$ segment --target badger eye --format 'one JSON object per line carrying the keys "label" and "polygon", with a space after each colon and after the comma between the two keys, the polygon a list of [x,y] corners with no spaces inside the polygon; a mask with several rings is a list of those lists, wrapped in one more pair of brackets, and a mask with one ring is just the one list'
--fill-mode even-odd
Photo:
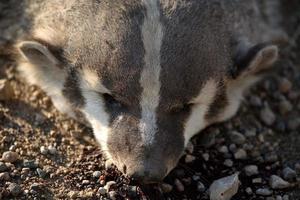
{"label": "badger eye", "polygon": [[107,93],[103,94],[102,95],[105,101],[106,102],[111,105],[120,107],[121,105],[122,104],[118,101],[111,95]]}

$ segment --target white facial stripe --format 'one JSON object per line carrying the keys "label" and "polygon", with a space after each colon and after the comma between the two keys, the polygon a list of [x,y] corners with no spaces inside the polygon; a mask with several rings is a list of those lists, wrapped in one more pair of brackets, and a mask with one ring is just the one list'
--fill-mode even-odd
{"label": "white facial stripe", "polygon": [[229,103],[220,117],[215,121],[218,122],[219,122],[227,120],[233,116],[238,110],[240,104],[243,99],[243,92],[248,89],[251,85],[255,84],[256,82],[260,80],[260,77],[258,76],[251,76],[247,77],[243,77],[242,79],[235,80],[231,82],[228,82],[227,96],[228,98]]}
{"label": "white facial stripe", "polygon": [[81,84],[82,89],[87,90],[96,91],[103,94],[104,93],[110,93],[108,89],[104,86],[102,85],[96,72],[93,71],[87,68],[85,68],[80,72],[82,76],[82,86]]}
{"label": "white facial stripe", "polygon": [[185,139],[185,144],[186,146],[190,139],[192,137],[201,130],[207,126],[205,119],[205,116],[209,108],[210,103],[213,101],[217,91],[217,83],[213,80],[209,80],[204,86],[201,90],[199,95],[191,102],[193,102],[197,103],[192,109],[192,111],[185,125],[184,135]]}
{"label": "white facial stripe", "polygon": [[156,117],[156,110],[158,106],[159,102],[160,82],[159,80],[161,68],[160,63],[160,51],[162,43],[163,35],[162,25],[160,21],[160,12],[159,5],[157,0],[143,0],[143,4],[145,5],[147,14],[145,18],[144,23],[142,27],[142,32],[143,42],[145,50],[145,58],[144,56],[145,65],[141,75],[140,83],[143,89],[140,105],[142,110],[142,117],[140,123],[140,130],[142,134],[143,139],[146,144],[150,144],[153,140],[155,134],[157,130]]}
{"label": "white facial stripe", "polygon": [[[86,90],[87,82],[86,80],[81,79],[81,85],[82,93],[84,97],[86,102],[85,106],[82,110],[84,113],[89,122],[91,123],[96,140],[98,141],[101,146],[102,151],[106,154],[108,158],[112,158],[109,154],[107,145],[108,135],[110,134],[109,121],[110,118],[108,113],[105,111],[105,107],[103,99],[100,96],[97,92],[89,90]],[[94,79],[90,80],[93,84],[100,85],[102,85],[97,77],[98,83],[99,84],[96,84],[96,80]],[[107,91],[108,91],[103,85],[102,87]]]}

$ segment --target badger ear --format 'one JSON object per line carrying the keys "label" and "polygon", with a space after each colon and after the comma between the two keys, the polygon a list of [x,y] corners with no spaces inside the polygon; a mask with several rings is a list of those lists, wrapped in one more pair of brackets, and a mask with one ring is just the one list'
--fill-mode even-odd
{"label": "badger ear", "polygon": [[57,59],[50,51],[46,46],[38,42],[32,41],[23,41],[18,44],[17,47],[20,53],[25,60],[33,64],[41,66],[54,66],[58,64],[59,63]]}
{"label": "badger ear", "polygon": [[19,61],[18,65],[18,69],[25,78],[32,84],[38,85],[42,88],[53,88],[57,87],[58,83],[60,83],[64,81],[66,75],[66,71],[63,65],[65,64],[64,61],[60,55],[59,48],[57,48],[47,44],[43,44],[39,42],[33,41],[23,41],[16,45],[17,50],[22,58]]}
{"label": "badger ear", "polygon": [[234,58],[234,66],[230,69],[230,73],[231,77],[235,79],[238,78],[250,75],[255,75],[266,70],[267,69],[278,59],[278,53],[279,51],[277,46],[270,44],[265,43],[261,43],[248,48],[250,47],[243,47],[238,50]]}

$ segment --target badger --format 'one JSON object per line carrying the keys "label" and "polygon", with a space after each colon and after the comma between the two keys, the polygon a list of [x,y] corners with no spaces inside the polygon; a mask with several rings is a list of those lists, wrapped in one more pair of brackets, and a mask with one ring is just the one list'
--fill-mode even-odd
{"label": "badger", "polygon": [[25,37],[19,40],[16,45],[20,58],[18,67],[29,83],[39,86],[50,96],[55,107],[60,111],[92,127],[96,139],[108,160],[127,176],[146,184],[160,182],[175,167],[190,139],[202,130],[212,124],[225,121],[235,115],[243,98],[244,91],[259,80],[278,58],[279,51],[276,41],[279,32],[277,22],[281,16],[274,10],[278,5],[278,1],[233,0],[105,0],[52,0],[42,2],[40,10],[33,14],[31,27]]}

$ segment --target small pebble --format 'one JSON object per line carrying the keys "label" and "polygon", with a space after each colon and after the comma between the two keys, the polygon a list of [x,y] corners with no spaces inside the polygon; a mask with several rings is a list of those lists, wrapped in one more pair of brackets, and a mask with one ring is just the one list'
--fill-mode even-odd
{"label": "small pebble", "polygon": [[249,165],[245,167],[244,170],[246,175],[249,176],[257,175],[259,172],[258,171],[258,167],[255,165]]}
{"label": "small pebble", "polygon": [[252,151],[254,147],[252,144],[249,144],[245,143],[242,148],[247,151]]}
{"label": "small pebble", "polygon": [[9,173],[7,172],[4,172],[0,173],[0,180],[3,181],[9,181],[10,179]]}
{"label": "small pebble", "polygon": [[173,190],[173,186],[169,184],[165,183],[163,183],[161,184],[161,188],[163,192],[164,193],[168,193],[172,191]]}
{"label": "small pebble", "polygon": [[68,195],[71,199],[75,199],[78,198],[79,194],[79,192],[75,191],[70,191],[68,194]]}
{"label": "small pebble", "polygon": [[175,179],[174,183],[176,187],[176,188],[179,192],[183,192],[185,190],[184,186],[179,179]]}
{"label": "small pebble", "polygon": [[246,190],[245,190],[248,195],[252,195],[253,193],[252,189],[249,187],[247,187]]}
{"label": "small pebble", "polygon": [[234,158],[238,160],[243,160],[247,158],[247,155],[246,151],[242,149],[238,149],[236,153],[234,153]]}
{"label": "small pebble", "polygon": [[109,181],[109,183],[108,181],[104,187],[107,191],[110,191],[111,187],[117,183],[114,181]]}
{"label": "small pebble", "polygon": [[276,198],[276,200],[283,200],[281,196],[277,195]]}
{"label": "small pebble", "polygon": [[87,185],[91,182],[88,180],[83,180],[82,183],[83,185]]}
{"label": "small pebble", "polygon": [[185,184],[183,185],[189,186],[191,184],[192,180],[192,178],[190,177],[184,177],[186,178],[182,178],[181,181]]}
{"label": "small pebble", "polygon": [[45,146],[41,146],[40,149],[40,153],[44,155],[47,155],[48,154],[48,150]]}
{"label": "small pebble", "polygon": [[9,192],[14,196],[18,196],[22,191],[21,187],[17,184],[15,183],[10,183],[7,189],[8,189]]}
{"label": "small pebble", "polygon": [[100,182],[99,182],[101,186],[104,186],[106,182],[105,180],[100,180]]}
{"label": "small pebble", "polygon": [[273,191],[269,190],[271,189],[265,188],[260,188],[256,190],[256,194],[259,195],[264,196],[268,196],[272,195]]}
{"label": "small pebble", "polygon": [[39,168],[36,169],[36,170],[39,176],[39,177],[44,178],[46,177],[47,173],[43,170]]}
{"label": "small pebble", "polygon": [[281,115],[285,115],[290,112],[293,108],[293,106],[289,101],[285,100],[283,102],[282,100],[279,104],[279,111]]}
{"label": "small pebble", "polygon": [[278,162],[278,156],[274,153],[269,153],[271,154],[266,154],[264,158],[265,158],[265,162],[272,163],[276,162],[277,160]]}
{"label": "small pebble", "polygon": [[203,153],[202,156],[205,161],[209,161],[209,157],[210,157],[208,153]]}
{"label": "small pebble", "polygon": [[200,176],[196,175],[193,175],[192,178],[194,181],[199,181],[200,180]]}
{"label": "small pebble", "polygon": [[205,186],[202,182],[198,181],[197,186],[197,191],[202,192],[204,192],[206,190]]}
{"label": "small pebble", "polygon": [[195,159],[196,161],[196,157],[188,154],[185,156],[185,163],[192,163]]}
{"label": "small pebble", "polygon": [[237,151],[237,147],[236,144],[230,144],[229,146],[229,150],[233,153],[235,153]]}
{"label": "small pebble", "polygon": [[5,162],[13,163],[17,161],[19,159],[19,155],[15,152],[9,151],[5,152],[2,154],[2,160]]}
{"label": "small pebble", "polygon": [[231,141],[235,144],[236,144],[240,145],[245,143],[246,139],[244,135],[236,131],[232,131],[229,136]]}
{"label": "small pebble", "polygon": [[252,178],[252,183],[257,184],[262,183],[262,178],[254,178],[253,180]]}
{"label": "small pebble", "polygon": [[107,191],[104,187],[100,187],[98,190],[98,193],[102,195],[104,195],[108,192]]}
{"label": "small pebble", "polygon": [[292,85],[291,81],[287,80],[289,79],[283,78],[280,83],[279,86],[279,91],[283,93],[289,93],[287,92],[291,91],[293,85]]}
{"label": "small pebble", "polygon": [[260,117],[263,122],[267,125],[269,126],[273,125],[276,120],[276,116],[269,106],[267,106],[263,108],[260,113]]}
{"label": "small pebble", "polygon": [[99,171],[94,171],[92,176],[95,178],[99,178],[101,176],[101,172]]}
{"label": "small pebble", "polygon": [[264,143],[265,142],[264,135],[263,134],[259,134],[258,137],[259,142]]}
{"label": "small pebble", "polygon": [[261,107],[263,104],[261,98],[260,98],[257,96],[252,96],[251,94],[250,100],[250,104],[256,107]]}
{"label": "small pebble", "polygon": [[48,149],[49,153],[53,155],[57,154],[57,151],[55,147],[51,146],[49,146]]}
{"label": "small pebble", "polygon": [[4,172],[8,170],[9,169],[5,163],[1,162],[0,163],[0,172]]}
{"label": "small pebble", "polygon": [[32,185],[31,183],[30,190],[37,191],[42,187],[42,185],[38,183],[33,183]]}
{"label": "small pebble", "polygon": [[289,195],[284,195],[283,198],[283,200],[289,200]]}
{"label": "small pebble", "polygon": [[223,164],[228,167],[232,167],[233,165],[233,161],[230,159],[226,159]]}
{"label": "small pebble", "polygon": [[246,130],[245,135],[245,136],[250,138],[251,137],[255,137],[256,135],[256,130],[254,129],[249,129],[251,130]]}
{"label": "small pebble", "polygon": [[80,197],[81,195],[82,199],[91,199],[94,195],[94,191],[89,191],[89,189],[86,191],[81,191]]}
{"label": "small pebble", "polygon": [[228,147],[224,145],[222,146],[218,149],[219,152],[225,154],[229,152]]}
{"label": "small pebble", "polygon": [[287,167],[283,169],[283,178],[286,180],[292,180],[297,177],[295,176],[297,175],[295,170],[294,170],[289,167]]}
{"label": "small pebble", "polygon": [[269,184],[272,189],[284,189],[290,187],[290,183],[284,180],[280,177],[276,175],[273,175],[270,177]]}
{"label": "small pebble", "polygon": [[23,167],[25,168],[22,168],[21,174],[28,175],[29,171],[30,173],[30,168],[29,168]]}
{"label": "small pebble", "polygon": [[116,200],[117,198],[117,192],[115,191],[110,191],[108,194],[109,198],[112,200]]}
{"label": "small pebble", "polygon": [[36,160],[24,160],[23,162],[23,166],[26,168],[30,168],[31,169],[39,167],[38,166],[38,164],[34,161]]}

